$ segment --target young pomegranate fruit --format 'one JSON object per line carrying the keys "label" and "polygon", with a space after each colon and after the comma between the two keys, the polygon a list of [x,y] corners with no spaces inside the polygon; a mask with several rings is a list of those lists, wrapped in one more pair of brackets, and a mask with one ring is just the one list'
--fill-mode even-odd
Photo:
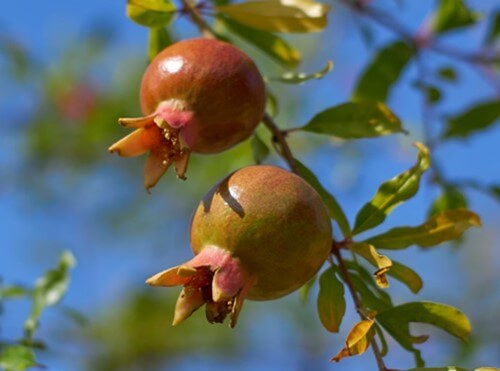
{"label": "young pomegranate fruit", "polygon": [[208,322],[223,322],[226,316],[230,314],[231,328],[235,325],[244,300],[270,300],[286,295],[305,284],[320,268],[327,258],[331,248],[331,223],[326,209],[320,197],[312,187],[297,175],[273,166],[250,166],[237,171],[225,178],[204,197],[194,214],[191,225],[191,244],[195,257],[187,262],[159,273],[148,279],[147,283],[153,286],[184,286],[176,305],[173,325],[178,324],[187,318],[205,303]]}
{"label": "young pomegranate fruit", "polygon": [[144,173],[144,184],[148,190],[154,186],[172,162],[179,178],[184,179],[190,152],[205,153],[216,153],[227,149],[247,138],[253,131],[263,117],[265,105],[265,87],[262,77],[253,61],[245,54],[233,45],[212,39],[199,38],[185,40],[169,46],[156,56],[146,70],[141,83],[140,96],[143,117],[118,119],[122,126],[137,129],[110,147],[109,152],[115,152],[124,157],[137,156],[149,151]]}

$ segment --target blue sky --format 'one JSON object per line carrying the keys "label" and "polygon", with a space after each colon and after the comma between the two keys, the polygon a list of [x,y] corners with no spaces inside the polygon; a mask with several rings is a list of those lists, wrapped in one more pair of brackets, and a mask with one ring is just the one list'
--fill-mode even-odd
{"label": "blue sky", "polygon": [[[158,260],[165,261],[164,265],[181,261],[189,256],[188,217],[197,200],[184,202],[172,193],[160,192],[137,196],[141,206],[126,224],[110,230],[100,218],[106,210],[126,202],[132,187],[141,187],[139,182],[123,186],[124,176],[112,170],[112,160],[90,174],[71,181],[62,181],[64,169],[56,167],[42,174],[35,173],[20,181],[18,177],[26,159],[20,151],[25,139],[22,131],[13,126],[25,123],[27,113],[36,103],[38,90],[4,84],[3,71],[0,71],[0,111],[4,121],[0,123],[0,175],[3,183],[0,188],[0,274],[5,282],[30,283],[54,263],[61,249],[71,249],[79,261],[65,303],[82,311],[90,318],[132,288],[148,290],[143,284],[144,278],[159,269]],[[419,96],[409,83],[415,79],[415,69],[411,65],[404,74],[404,81],[393,89],[389,104],[402,118],[411,135],[359,141],[355,144],[343,144],[322,140],[318,149],[301,154],[304,161],[317,173],[325,186],[337,196],[352,222],[357,211],[374,193],[379,184],[412,165],[417,154],[410,142],[421,138],[421,117]],[[424,252],[414,248],[391,256],[413,266],[422,276],[427,284],[417,299],[443,301],[462,308],[482,331],[488,331],[488,319],[496,319],[481,307],[484,302],[498,308],[498,291],[489,283],[498,281],[499,247],[497,226],[500,221],[500,206],[489,197],[469,191],[470,207],[482,216],[484,227],[469,234],[463,247],[459,249],[448,246]],[[116,38],[103,63],[103,71],[112,74],[114,65],[131,56],[145,55],[147,31],[126,19],[124,2],[88,0],[83,3],[57,1],[49,2],[4,3],[0,17],[0,33],[7,33],[23,45],[49,69],[53,58],[91,25],[103,21],[114,30]],[[318,35],[293,37],[305,55],[315,49],[315,57],[305,61],[302,68],[311,71],[321,69],[329,58],[335,62],[335,69],[323,79],[295,87],[270,86],[278,91],[300,97],[301,104],[290,126],[303,123],[318,111],[347,100],[354,83],[371,52],[363,45],[352,16],[336,3],[331,14],[328,39]],[[298,326],[285,321],[279,312],[281,303],[250,303],[256,322],[243,325],[249,347],[237,362],[240,369],[304,369],[304,362],[316,362],[317,369],[341,368],[354,370],[373,365],[370,353],[335,367],[325,362],[335,352],[355,317],[352,307],[339,335],[322,335],[322,352],[313,359],[301,358]],[[464,141],[451,141],[438,149],[434,154],[450,179],[476,178],[487,184],[500,184],[500,166],[496,160],[499,155],[500,129],[498,125],[486,133],[476,135]],[[440,110],[450,113],[459,112],[474,103],[493,96],[492,88],[465,65],[457,63],[461,83],[447,89]],[[426,179],[418,196],[393,212],[380,231],[396,225],[421,223],[437,191]],[[44,353],[40,358],[54,370],[80,369],[87,350],[67,345],[59,338],[52,342],[62,347],[63,351]],[[11,339],[20,335],[21,323],[30,309],[24,302],[7,305],[2,320],[2,336]],[[235,361],[210,358],[194,352],[191,359],[179,358],[174,369],[189,370],[235,369]],[[383,2],[390,12],[398,12],[398,18],[411,29],[427,14],[432,1],[405,1],[406,7],[400,11],[394,5]],[[433,347],[433,337],[422,348],[432,364],[441,365],[447,362],[457,343],[436,334],[439,346]],[[484,30],[480,28],[471,32],[459,32],[442,41],[464,49],[478,44]],[[468,361],[470,367],[500,362],[499,356],[490,344]],[[57,332],[58,326],[72,327],[70,323],[60,324],[59,313],[47,313],[39,336],[48,337]],[[143,234],[125,231],[136,224],[133,220],[162,214],[159,209],[169,210],[153,225],[136,227],[153,235],[145,241]],[[405,367],[411,358],[405,353],[395,351],[387,357],[392,367]],[[413,296],[396,283],[391,289],[398,302],[413,300]],[[426,57],[429,68],[446,64],[450,61],[430,53]],[[177,30],[182,37],[194,35],[196,31],[182,19]],[[53,187],[54,194],[48,197],[40,191],[38,176]],[[470,1],[479,9],[490,10],[496,4],[494,0]],[[389,32],[377,31],[376,46],[393,39]],[[285,119],[293,102],[284,100],[278,122]],[[300,152],[303,139],[291,137],[291,146]],[[286,305],[298,305],[294,295],[283,300]],[[277,69],[263,63],[264,72],[275,73]],[[171,246],[186,246],[182,252],[172,251]],[[306,308],[316,320],[313,304]],[[498,328],[491,326],[490,333],[498,335]]]}

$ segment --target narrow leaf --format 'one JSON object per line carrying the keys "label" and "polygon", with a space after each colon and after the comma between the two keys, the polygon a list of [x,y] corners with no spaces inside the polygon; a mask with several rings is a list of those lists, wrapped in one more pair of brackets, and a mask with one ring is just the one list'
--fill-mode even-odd
{"label": "narrow leaf", "polygon": [[344,139],[352,139],[378,137],[395,133],[406,132],[402,127],[400,119],[382,103],[366,102],[349,102],[336,106],[332,107],[314,116],[301,130],[317,133],[331,135]]}
{"label": "narrow leaf", "polygon": [[497,42],[499,37],[500,37],[500,10],[497,10],[491,15],[490,22],[489,30],[488,31],[485,38],[485,44],[493,44]]}
{"label": "narrow leaf", "polygon": [[270,151],[266,145],[258,135],[255,131],[251,139],[251,146],[254,159],[256,163],[256,164],[260,164],[266,159],[269,154]]}
{"label": "narrow leaf", "polygon": [[172,18],[176,8],[170,0],[127,0],[127,5],[126,12],[128,17],[135,22],[143,26],[155,28],[163,27],[169,23]]}
{"label": "narrow leaf", "polygon": [[73,255],[70,252],[66,251],[61,254],[59,263],[57,268],[48,271],[36,281],[34,290],[33,307],[30,316],[25,323],[26,340],[31,341],[35,331],[38,326],[39,318],[42,312],[46,307],[51,306],[59,302],[66,292],[69,282],[69,270],[74,266],[75,262]]}
{"label": "narrow leaf", "polygon": [[23,371],[27,369],[36,365],[34,352],[29,348],[25,346],[19,345],[14,345],[5,347],[0,354],[0,368],[9,371]]}
{"label": "narrow leaf", "polygon": [[500,101],[496,100],[487,102],[483,102],[448,120],[448,128],[444,135],[445,138],[460,137],[465,137],[474,132],[486,129],[499,120],[500,116]]}
{"label": "narrow leaf", "polygon": [[314,79],[320,79],[322,78],[333,69],[333,61],[328,61],[326,67],[321,70],[317,72],[308,74],[301,72],[287,72],[282,75],[283,76],[267,78],[272,81],[278,81],[284,83],[297,84],[301,84],[309,80]]}
{"label": "narrow leaf", "polygon": [[413,344],[421,343],[427,340],[428,336],[421,336],[415,337],[410,334],[409,323],[413,322],[430,324],[441,329],[458,338],[465,341],[469,336],[471,329],[469,320],[462,312],[455,308],[444,304],[431,302],[411,302],[394,307],[377,314],[376,319],[384,328],[392,336],[407,350],[413,350]]}
{"label": "narrow leaf", "polygon": [[310,32],[319,31],[326,27],[327,21],[327,14],[329,10],[329,6],[312,0],[263,0],[259,1],[249,1],[216,7],[217,11],[243,24],[263,31],[288,33],[289,32]]}
{"label": "narrow leaf", "polygon": [[430,247],[461,237],[466,230],[473,226],[479,227],[481,223],[479,216],[471,211],[464,209],[453,210],[445,211],[434,216],[423,224],[415,227],[399,227],[392,229],[387,232],[364,241],[371,244],[380,249],[402,249],[413,245],[417,245],[421,247]]}
{"label": "narrow leaf", "polygon": [[393,306],[389,297],[385,297],[382,295],[383,291],[377,287],[372,289],[367,282],[373,281],[372,275],[367,272],[369,276],[365,279],[360,275],[352,273],[350,275],[351,280],[357,293],[360,295],[363,306],[365,308],[368,310],[372,310],[376,312],[380,312]]}
{"label": "narrow leaf", "polygon": [[414,50],[405,43],[401,41],[397,41],[381,49],[362,73],[353,92],[353,98],[357,100],[370,100],[384,102],[388,99],[389,94],[392,87],[398,80],[405,67],[414,55]]}
{"label": "narrow leaf", "polygon": [[418,190],[421,176],[428,168],[430,163],[429,150],[422,143],[416,142],[415,145],[419,150],[417,162],[413,167],[382,184],[373,198],[369,203],[365,204],[361,210],[357,213],[353,234],[357,234],[369,229],[376,227],[384,221],[386,217],[396,206],[414,196]]}
{"label": "narrow leaf", "polygon": [[349,223],[346,216],[341,207],[334,197],[324,188],[314,174],[304,165],[300,161],[296,160],[296,165],[299,171],[301,176],[312,186],[321,197],[327,208],[329,212],[330,217],[335,220],[339,227],[344,237],[350,236],[351,234]]}
{"label": "narrow leaf", "polygon": [[332,266],[321,274],[319,282],[319,292],[317,302],[318,313],[321,322],[326,329],[331,332],[338,332],[345,313],[346,307],[343,284],[337,278]]}
{"label": "narrow leaf", "polygon": [[374,331],[370,331],[374,323],[374,320],[362,320],[355,325],[351,330],[348,335],[345,342],[345,346],[336,356],[332,357],[330,361],[338,362],[343,358],[361,354],[365,352],[369,345],[371,340],[374,335]]}
{"label": "narrow leaf", "polygon": [[420,276],[412,269],[405,265],[393,260],[392,262],[393,264],[391,268],[387,274],[396,279],[404,284],[415,294],[419,292],[423,286],[423,282]]}
{"label": "narrow leaf", "polygon": [[481,18],[478,13],[471,11],[463,0],[439,0],[439,5],[433,20],[432,28],[435,33],[442,33],[472,25]]}
{"label": "narrow leaf", "polygon": [[301,59],[301,55],[296,49],[283,39],[269,32],[261,31],[251,27],[246,26],[240,23],[225,17],[219,17],[218,19],[228,30],[255,46],[276,61],[287,67],[294,68],[298,65]]}
{"label": "narrow leaf", "polygon": [[372,264],[378,268],[374,274],[377,285],[382,288],[385,288],[389,286],[389,284],[385,275],[389,271],[393,264],[391,260],[387,257],[378,253],[373,245],[365,243],[353,243],[348,245],[349,249],[355,253],[361,256]]}
{"label": "narrow leaf", "polygon": [[316,275],[312,278],[305,284],[299,289],[299,297],[302,303],[306,303],[309,297],[309,294],[316,281],[317,277],[317,275]]}
{"label": "narrow leaf", "polygon": [[172,44],[172,40],[168,32],[163,26],[159,28],[151,28],[149,32],[148,49],[148,59],[150,63],[158,53],[171,44]]}
{"label": "narrow leaf", "polygon": [[10,285],[8,286],[0,286],[0,300],[7,298],[12,299],[10,298],[15,298],[27,296],[31,294],[31,291],[27,288],[23,286],[17,285]]}

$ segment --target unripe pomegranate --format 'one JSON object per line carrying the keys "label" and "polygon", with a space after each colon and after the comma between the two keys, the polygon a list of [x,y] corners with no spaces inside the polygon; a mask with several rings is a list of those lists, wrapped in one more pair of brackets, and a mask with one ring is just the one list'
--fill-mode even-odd
{"label": "unripe pomegranate", "polygon": [[232,328],[235,324],[244,299],[261,300],[271,300],[288,294],[306,283],[319,269],[325,261],[331,249],[331,223],[326,209],[320,197],[308,183],[296,175],[275,166],[249,166],[233,173],[221,181],[204,197],[194,214],[191,226],[191,244],[195,257],[187,262],[159,273],[148,279],[147,283],[153,286],[184,286],[177,302],[173,324],[182,322],[201,306],[206,303],[206,317],[211,322],[222,322],[229,313]]}
{"label": "unripe pomegranate", "polygon": [[157,55],[145,71],[142,81],[140,93],[141,105],[144,117],[136,118],[123,118],[119,120],[122,125],[136,130],[110,147],[110,151],[126,157],[140,155],[150,150],[145,167],[145,186],[148,190],[155,185],[170,165],[174,163],[177,176],[184,179],[190,152],[205,153],[216,153],[227,149],[247,138],[253,131],[263,117],[265,105],[265,86],[261,75],[252,60],[240,50],[231,44],[211,39],[200,38],[181,41],[170,46]]}

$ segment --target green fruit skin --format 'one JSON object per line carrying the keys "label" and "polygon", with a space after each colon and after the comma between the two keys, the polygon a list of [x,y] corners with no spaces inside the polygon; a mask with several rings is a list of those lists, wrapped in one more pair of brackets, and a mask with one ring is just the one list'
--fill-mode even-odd
{"label": "green fruit skin", "polygon": [[320,197],[313,188],[300,177],[280,168],[272,166],[249,166],[235,172],[224,179],[206,194],[193,216],[191,227],[191,246],[196,255],[207,246],[216,246],[230,252],[239,262],[246,273],[257,281],[250,290],[247,297],[253,300],[267,300],[284,296],[300,287],[312,278],[326,260],[331,250],[332,233],[331,224],[327,211]]}
{"label": "green fruit skin", "polygon": [[225,42],[203,38],[196,38],[178,42],[166,48],[155,57],[144,73],[141,85],[141,105],[144,116],[156,111],[162,102],[176,100],[183,102],[183,108],[193,112],[192,127],[188,129],[194,139],[190,150],[200,153],[217,153],[231,147],[249,137],[264,115],[266,93],[263,79],[254,62],[238,48]]}

